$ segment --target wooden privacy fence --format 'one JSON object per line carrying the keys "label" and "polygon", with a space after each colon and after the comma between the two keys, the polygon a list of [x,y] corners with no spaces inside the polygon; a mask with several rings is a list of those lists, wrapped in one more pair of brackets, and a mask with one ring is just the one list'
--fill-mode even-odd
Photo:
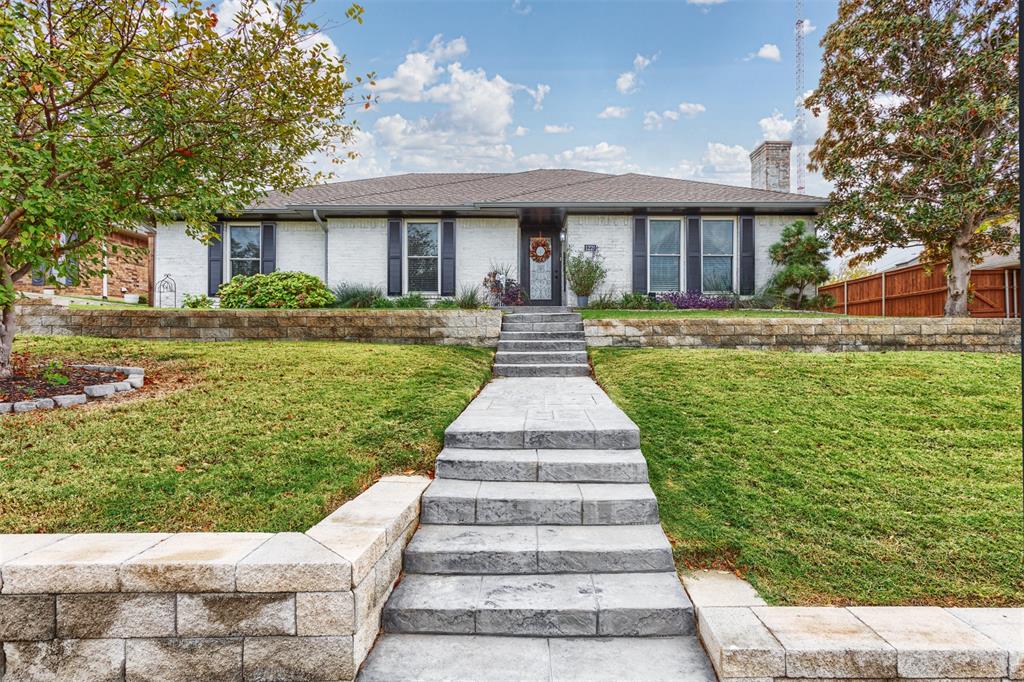
{"label": "wooden privacy fence", "polygon": [[[934,265],[929,269],[919,264],[864,277],[818,287],[819,294],[829,294],[835,299],[835,305],[827,309],[828,312],[864,316],[900,317],[927,317],[943,315],[947,290],[944,264]],[[976,269],[971,273],[969,311],[972,317],[1021,318],[1021,268],[1015,267],[990,269]]]}

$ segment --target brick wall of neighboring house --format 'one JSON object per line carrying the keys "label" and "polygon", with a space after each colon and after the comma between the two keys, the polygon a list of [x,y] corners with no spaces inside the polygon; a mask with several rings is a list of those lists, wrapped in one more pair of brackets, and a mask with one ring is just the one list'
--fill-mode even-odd
{"label": "brick wall of neighboring house", "polygon": [[[150,287],[150,273],[149,240],[145,234],[125,232],[115,232],[107,238],[108,242],[125,247],[133,247],[140,250],[130,253],[121,251],[108,257],[108,296],[112,298],[120,298],[125,288],[129,294],[149,295]],[[34,285],[30,276],[26,275],[15,287],[18,291],[41,293],[44,288],[56,288],[58,294],[95,296],[102,296],[102,275],[97,275],[72,286]]]}

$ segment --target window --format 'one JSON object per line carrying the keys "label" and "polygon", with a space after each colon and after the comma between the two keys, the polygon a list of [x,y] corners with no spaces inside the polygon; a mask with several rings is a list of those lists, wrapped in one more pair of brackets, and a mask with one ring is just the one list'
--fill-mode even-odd
{"label": "window", "polygon": [[733,292],[734,232],[735,228],[733,219],[705,219],[702,223],[702,289],[707,292]]}
{"label": "window", "polygon": [[229,279],[237,275],[249,276],[260,273],[261,242],[261,228],[257,226],[230,226],[229,231],[229,238],[230,264]]}
{"label": "window", "polygon": [[438,224],[433,222],[410,222],[406,224],[408,288],[408,292],[436,293],[439,291],[439,243]]}
{"label": "window", "polygon": [[649,291],[680,291],[680,284],[681,222],[677,220],[660,220],[652,219],[649,223]]}

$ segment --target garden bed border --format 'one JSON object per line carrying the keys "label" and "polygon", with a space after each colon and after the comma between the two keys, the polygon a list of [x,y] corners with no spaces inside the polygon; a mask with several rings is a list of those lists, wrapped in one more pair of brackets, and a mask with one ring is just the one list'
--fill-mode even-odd
{"label": "garden bed border", "polygon": [[145,368],[132,366],[89,365],[74,365],[83,369],[101,373],[118,374],[127,375],[124,380],[94,384],[84,386],[82,392],[65,394],[14,402],[0,402],[0,415],[23,413],[38,410],[45,410],[57,408],[69,408],[76,405],[84,404],[91,399],[95,400],[107,398],[117,393],[134,391],[144,386]]}

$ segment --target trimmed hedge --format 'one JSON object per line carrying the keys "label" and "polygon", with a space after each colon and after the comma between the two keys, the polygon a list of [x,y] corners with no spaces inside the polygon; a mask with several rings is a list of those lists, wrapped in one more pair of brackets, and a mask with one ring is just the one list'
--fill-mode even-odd
{"label": "trimmed hedge", "polygon": [[318,277],[306,273],[294,272],[275,272],[268,274],[259,274],[248,276],[236,276],[219,288],[220,308],[251,308],[302,309],[327,307],[335,302],[335,296]]}

